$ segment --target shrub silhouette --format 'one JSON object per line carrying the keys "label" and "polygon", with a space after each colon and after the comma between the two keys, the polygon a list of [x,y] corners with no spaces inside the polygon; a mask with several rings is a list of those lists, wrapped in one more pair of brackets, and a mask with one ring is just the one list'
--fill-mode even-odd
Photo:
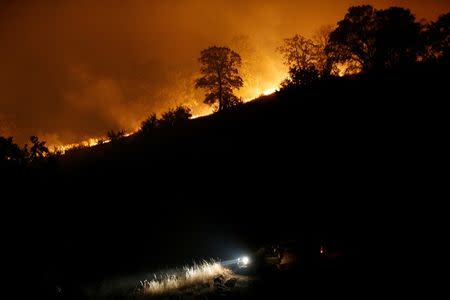
{"label": "shrub silhouette", "polygon": [[116,142],[123,138],[125,133],[124,130],[121,130],[116,132],[113,130],[111,130],[107,132],[107,136],[110,140],[112,142]]}
{"label": "shrub silhouette", "polygon": [[148,118],[141,123],[141,126],[140,133],[145,134],[149,134],[159,126],[159,121],[155,113],[152,113]]}
{"label": "shrub silhouette", "polygon": [[[170,109],[167,112],[163,113],[161,119],[156,122],[156,123],[159,127],[166,128],[172,128],[180,125],[184,123],[192,117],[191,110],[188,106],[180,105],[174,109]],[[151,116],[150,115],[150,119],[154,120],[155,119]]]}
{"label": "shrub silhouette", "polygon": [[289,77],[281,83],[281,88],[298,87],[306,87],[310,86],[319,79],[319,71],[313,66],[308,67],[300,69],[295,68],[291,68],[289,72]]}

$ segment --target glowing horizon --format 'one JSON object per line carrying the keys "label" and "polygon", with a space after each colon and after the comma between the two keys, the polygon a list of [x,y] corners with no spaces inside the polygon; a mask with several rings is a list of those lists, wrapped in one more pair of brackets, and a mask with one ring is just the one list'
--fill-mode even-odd
{"label": "glowing horizon", "polygon": [[[99,143],[104,144],[110,143],[111,139],[106,139],[105,136],[98,136],[100,137],[95,137],[87,139],[77,143],[61,144],[49,144],[50,152],[54,153],[58,151],[62,154],[64,154],[68,151],[75,148],[80,147],[91,147],[99,145]],[[254,100],[261,96],[266,96],[270,95],[274,93],[278,90],[278,87],[273,87],[266,89],[260,93],[258,97],[255,97],[251,99],[245,100],[245,102],[249,102]],[[211,109],[210,112],[205,113],[193,114],[190,120],[195,119],[210,115],[214,113]],[[141,128],[140,127],[124,134],[124,138],[134,134],[138,132]]]}
{"label": "glowing horizon", "polygon": [[[203,103],[204,91],[194,89],[193,84],[199,70],[198,58],[201,50],[212,45],[227,46],[241,54],[244,87],[236,94],[245,101],[272,93],[287,75],[279,55],[275,50],[285,38],[298,34],[311,38],[322,25],[334,25],[342,19],[350,6],[367,4],[368,0],[324,0],[319,2],[282,0],[262,0],[234,1],[178,0],[176,6],[172,2],[131,0],[127,1],[68,0],[64,1],[0,1],[0,66],[0,136],[14,136],[14,141],[21,145],[27,143],[31,135],[36,135],[50,146],[77,144],[79,140],[88,144],[111,129],[133,132],[150,113],[161,113],[180,104],[190,105],[194,115],[204,115],[212,110]],[[429,21],[450,10],[450,2],[439,0],[422,1],[418,0],[372,0],[368,3],[380,9],[394,6],[407,7],[415,14],[418,21],[424,18]]]}

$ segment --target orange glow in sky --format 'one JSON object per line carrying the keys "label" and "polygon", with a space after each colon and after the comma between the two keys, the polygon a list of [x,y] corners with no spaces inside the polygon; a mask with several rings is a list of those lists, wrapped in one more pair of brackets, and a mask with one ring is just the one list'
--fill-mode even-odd
{"label": "orange glow in sky", "polygon": [[193,83],[199,72],[198,58],[201,50],[213,45],[228,46],[240,54],[243,62],[242,71],[245,86],[236,94],[246,101],[275,91],[287,73],[276,50],[284,38],[299,34],[310,37],[323,25],[333,25],[344,16],[350,5],[370,4],[377,8],[393,6],[409,7],[419,19],[435,20],[440,14],[450,11],[450,1],[436,0],[374,0],[370,1],[354,0],[293,1],[287,0],[201,0],[153,1],[133,0],[125,1],[109,0],[21,1],[1,0],[0,5],[0,119],[0,135],[14,136],[16,143],[24,144],[31,135],[37,135],[49,145],[63,145],[78,144],[81,140],[90,145],[96,137],[105,136],[108,130],[133,132],[146,117],[153,113],[159,114],[180,104],[190,105],[194,115],[203,115],[211,112],[211,108],[203,104],[204,91],[194,89]]}

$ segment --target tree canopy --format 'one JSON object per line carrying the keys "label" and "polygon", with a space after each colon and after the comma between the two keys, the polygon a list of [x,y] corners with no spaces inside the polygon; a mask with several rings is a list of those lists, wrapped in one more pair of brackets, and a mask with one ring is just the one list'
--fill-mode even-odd
{"label": "tree canopy", "polygon": [[426,42],[428,47],[429,55],[434,58],[442,58],[450,59],[450,13],[445,14],[440,16],[437,21],[433,22],[429,24],[428,29],[426,33]]}
{"label": "tree canopy", "polygon": [[318,47],[312,40],[304,37],[296,33],[292,38],[286,38],[281,46],[277,49],[281,54],[284,60],[284,64],[290,68],[301,69],[306,69],[311,67],[315,67],[318,61],[317,53]]}
{"label": "tree canopy", "polygon": [[0,136],[0,161],[8,161],[6,160],[18,161],[22,158],[22,154],[21,150],[18,145],[13,142],[13,138],[11,137],[7,138],[3,137]]}
{"label": "tree canopy", "polygon": [[414,15],[407,9],[397,7],[393,7],[382,10],[377,10],[368,4],[363,6],[358,6],[350,7],[343,20],[339,21],[335,30],[331,32],[329,41],[326,50],[328,57],[334,64],[341,63],[358,64],[362,71],[370,71],[376,69],[383,69],[404,63],[415,61],[422,45],[420,36],[421,26],[415,19]]}
{"label": "tree canopy", "polygon": [[[292,38],[284,38],[283,45],[276,49],[281,53],[285,64],[289,69],[289,77],[281,83],[282,88],[292,86],[296,87],[307,86],[314,82],[320,77],[320,73],[324,71],[326,67],[326,63],[324,63],[323,47],[320,46],[319,41],[316,43],[312,40],[304,37],[296,33]],[[322,33],[321,39],[325,39],[324,33]]]}
{"label": "tree canopy", "polygon": [[241,101],[238,97],[234,95],[233,90],[243,87],[243,80],[238,72],[241,65],[241,58],[239,54],[226,47],[222,47],[212,46],[202,51],[199,60],[201,64],[200,73],[203,75],[195,81],[195,88],[202,88],[207,90],[205,97],[204,103],[211,105],[217,105],[217,109],[221,111],[235,105],[240,103]]}

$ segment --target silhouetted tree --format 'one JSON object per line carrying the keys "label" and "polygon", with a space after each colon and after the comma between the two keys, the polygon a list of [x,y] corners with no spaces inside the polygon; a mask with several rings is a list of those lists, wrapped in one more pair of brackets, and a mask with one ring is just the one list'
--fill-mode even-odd
{"label": "silhouetted tree", "polygon": [[30,149],[30,160],[33,161],[41,160],[49,155],[49,151],[47,147],[45,146],[46,142],[44,141],[39,141],[39,138],[36,136],[31,136],[30,139],[32,145]]}
{"label": "silhouetted tree", "polygon": [[295,69],[299,70],[314,67],[316,67],[318,60],[318,48],[316,44],[310,39],[309,39],[297,34],[293,37],[284,39],[282,46],[278,47],[277,49],[281,54],[283,58],[285,65],[291,69]]}
{"label": "silhouetted tree", "polygon": [[243,81],[239,74],[239,69],[241,65],[241,58],[239,54],[226,47],[221,47],[213,46],[202,51],[199,60],[201,64],[201,68],[200,70],[202,77],[198,78],[195,83],[195,88],[202,88],[207,90],[205,97],[204,103],[211,105],[215,105],[218,103],[217,109],[220,111],[238,103],[237,97],[233,94],[233,90],[241,88],[243,85]]}
{"label": "silhouetted tree", "polygon": [[23,158],[23,154],[18,145],[13,142],[13,138],[12,137],[6,138],[0,136],[0,161],[4,162],[9,161],[19,163],[21,162]]}
{"label": "silhouetted tree", "polygon": [[339,21],[336,29],[330,33],[329,42],[325,50],[333,64],[350,62],[359,64],[362,70],[370,70],[374,59],[376,22],[375,19],[375,9],[369,5],[350,7],[343,20]]}
{"label": "silhouetted tree", "polygon": [[192,117],[191,110],[188,106],[180,105],[174,109],[170,109],[167,112],[163,113],[161,118],[158,122],[158,123],[160,127],[169,128],[175,127],[180,125],[184,123]]}
{"label": "silhouetted tree", "polygon": [[317,68],[320,60],[319,46],[314,43],[311,39],[309,39],[297,34],[291,38],[284,39],[283,45],[277,48],[277,51],[281,53],[285,64],[289,69],[289,77],[281,83],[282,88],[306,86],[310,85],[311,83],[319,78],[319,72]]}
{"label": "silhouetted tree", "polygon": [[289,68],[289,77],[281,83],[282,88],[295,87],[304,87],[309,86],[314,82],[325,76],[330,74],[329,62],[325,52],[325,48],[328,42],[330,27],[324,27],[317,33],[314,41],[297,34],[294,37],[285,39],[282,46],[276,49],[283,55],[284,64]]}
{"label": "silhouetted tree", "polygon": [[337,27],[330,35],[329,43],[326,48],[327,55],[333,64],[343,64],[358,65],[362,71],[370,71],[374,69],[383,69],[396,65],[415,61],[422,46],[420,37],[421,25],[415,21],[415,18],[408,9],[393,7],[383,10],[376,10],[370,5],[350,7],[347,13],[343,20],[339,21]]}
{"label": "silhouetted tree", "polygon": [[437,21],[433,22],[429,25],[425,34],[428,53],[429,57],[437,59],[445,58],[448,61],[450,58],[450,12],[440,16]]}
{"label": "silhouetted tree", "polygon": [[387,9],[376,11],[376,30],[374,67],[380,69],[412,63],[416,61],[419,53],[423,48],[423,42],[421,38],[421,31],[422,27],[420,23],[416,22],[414,15],[407,9],[396,7],[392,7]]}

